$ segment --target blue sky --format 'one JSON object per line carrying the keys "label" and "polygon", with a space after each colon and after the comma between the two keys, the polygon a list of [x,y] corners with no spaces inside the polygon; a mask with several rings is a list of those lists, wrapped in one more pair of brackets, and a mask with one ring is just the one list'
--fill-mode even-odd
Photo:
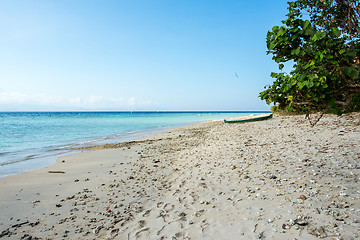
{"label": "blue sky", "polygon": [[277,71],[277,66],[266,53],[266,33],[275,25],[280,25],[287,11],[286,1],[276,0],[243,1],[239,0],[123,0],[112,1],[88,0],[61,0],[32,0],[20,1],[0,0],[0,110],[129,110],[268,110],[269,106],[258,98],[258,93],[263,90],[264,86],[273,83],[269,73]]}

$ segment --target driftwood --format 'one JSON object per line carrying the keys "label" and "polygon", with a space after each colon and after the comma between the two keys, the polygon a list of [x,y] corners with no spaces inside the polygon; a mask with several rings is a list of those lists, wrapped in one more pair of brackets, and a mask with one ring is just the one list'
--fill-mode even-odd
{"label": "driftwood", "polygon": [[62,171],[48,171],[48,173],[60,173],[64,174],[66,172]]}
{"label": "driftwood", "polygon": [[311,126],[312,127],[313,127],[318,123],[325,113],[326,112],[321,112],[319,117],[316,119],[315,120],[313,123],[310,118],[310,114],[307,114],[305,118],[306,118],[308,119]]}

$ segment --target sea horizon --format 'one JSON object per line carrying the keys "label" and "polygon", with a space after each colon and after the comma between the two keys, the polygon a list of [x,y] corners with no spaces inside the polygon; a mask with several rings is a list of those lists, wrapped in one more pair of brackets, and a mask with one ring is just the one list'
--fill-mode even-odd
{"label": "sea horizon", "polygon": [[86,113],[86,112],[90,113],[94,112],[111,113],[129,113],[136,112],[145,113],[149,112],[154,113],[160,112],[177,113],[192,113],[196,112],[217,113],[263,113],[272,112],[269,110],[0,110],[0,113],[47,113],[45,112],[52,113],[65,113],[82,112]]}

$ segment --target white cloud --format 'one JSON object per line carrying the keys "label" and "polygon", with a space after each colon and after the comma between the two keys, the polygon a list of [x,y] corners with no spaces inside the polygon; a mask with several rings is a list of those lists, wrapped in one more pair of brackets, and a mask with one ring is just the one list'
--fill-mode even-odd
{"label": "white cloud", "polygon": [[[117,107],[126,107],[126,101],[125,101],[121,98],[104,97],[102,96],[90,95],[92,96],[81,97],[69,98],[67,102],[72,106],[88,108],[99,108],[104,107],[108,108]],[[131,104],[127,105],[131,107]]]}
{"label": "white cloud", "polygon": [[44,95],[46,94],[36,94],[30,95],[21,93],[2,90],[0,90],[0,104],[30,104],[47,105],[48,103],[55,104],[60,103],[61,99],[59,97]]}
{"label": "white cloud", "polygon": [[[85,109],[94,110],[109,109],[116,110],[129,109],[154,106],[154,103],[150,101],[138,102],[136,98],[132,97],[128,99],[124,99],[120,97],[107,97],[96,95],[71,97],[69,98],[56,96],[52,96],[44,94],[25,94],[21,93],[2,90],[0,88],[0,111],[2,106],[6,106],[6,110],[10,110],[12,106],[18,109],[22,107],[26,108],[29,106],[34,106],[50,108],[52,107],[56,108],[69,109]],[[30,110],[28,109],[22,109],[25,110]]]}

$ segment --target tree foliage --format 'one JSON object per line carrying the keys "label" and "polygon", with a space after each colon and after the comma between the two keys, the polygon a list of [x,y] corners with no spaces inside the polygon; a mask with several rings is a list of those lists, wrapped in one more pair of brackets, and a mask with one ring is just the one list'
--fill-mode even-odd
{"label": "tree foliage", "polygon": [[288,62],[293,65],[292,71],[288,74],[282,71],[278,73],[272,72],[271,77],[275,79],[271,86],[266,86],[264,91],[260,92],[260,98],[266,100],[268,104],[273,103],[278,104],[279,109],[308,113],[314,111],[342,113],[354,109],[353,99],[360,97],[360,5],[359,0],[298,0],[289,3],[287,19],[282,22],[283,26],[275,26],[267,34],[267,54],[273,54],[272,58],[278,65],[281,71],[284,67],[284,63]]}

